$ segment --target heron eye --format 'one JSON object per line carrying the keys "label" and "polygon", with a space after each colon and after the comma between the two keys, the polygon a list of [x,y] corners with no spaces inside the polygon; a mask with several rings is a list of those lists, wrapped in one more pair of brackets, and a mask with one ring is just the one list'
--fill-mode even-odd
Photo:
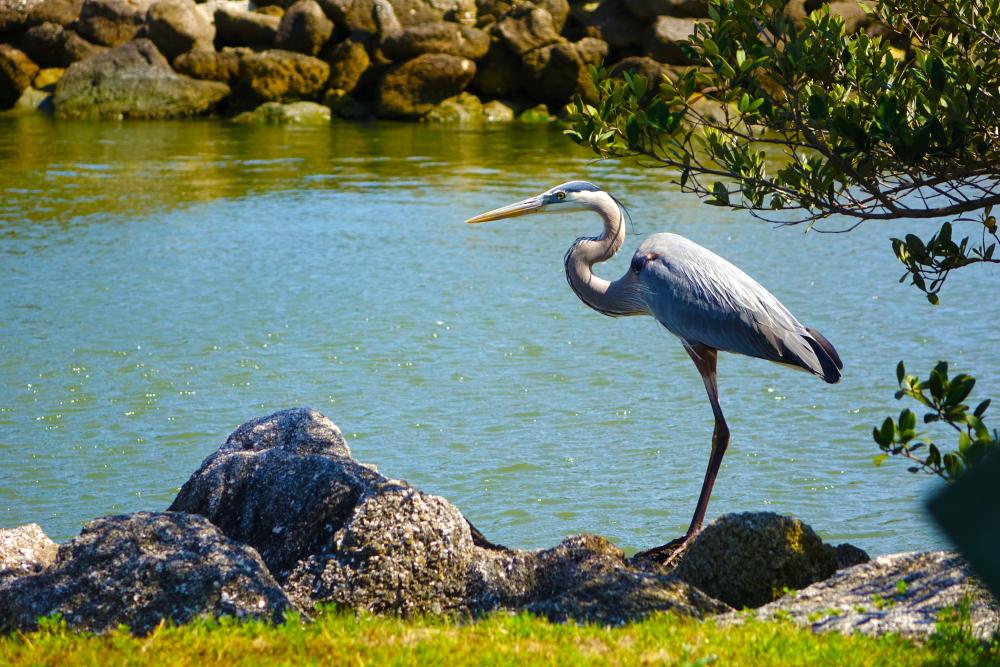
{"label": "heron eye", "polygon": [[557,199],[561,201],[565,199],[566,197],[566,193],[562,191],[558,191],[556,194]]}

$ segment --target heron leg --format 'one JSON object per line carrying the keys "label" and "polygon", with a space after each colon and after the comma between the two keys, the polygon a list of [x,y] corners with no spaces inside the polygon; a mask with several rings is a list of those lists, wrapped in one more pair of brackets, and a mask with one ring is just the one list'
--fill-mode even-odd
{"label": "heron leg", "polygon": [[662,546],[637,554],[635,558],[651,560],[667,565],[672,564],[684,551],[692,539],[700,532],[708,504],[723,457],[728,447],[730,436],[729,429],[720,406],[716,376],[717,360],[717,349],[699,344],[684,346],[702,377],[715,419],[710,458],[693,518],[685,535]]}

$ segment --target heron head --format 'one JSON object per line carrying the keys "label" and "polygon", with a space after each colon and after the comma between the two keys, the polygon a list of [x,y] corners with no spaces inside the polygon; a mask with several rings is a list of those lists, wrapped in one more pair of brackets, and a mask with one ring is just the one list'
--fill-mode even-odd
{"label": "heron head", "polygon": [[465,222],[470,223],[478,223],[536,213],[561,212],[576,210],[583,210],[592,208],[591,202],[598,193],[603,193],[600,188],[586,181],[571,181],[554,187],[538,195],[474,216]]}

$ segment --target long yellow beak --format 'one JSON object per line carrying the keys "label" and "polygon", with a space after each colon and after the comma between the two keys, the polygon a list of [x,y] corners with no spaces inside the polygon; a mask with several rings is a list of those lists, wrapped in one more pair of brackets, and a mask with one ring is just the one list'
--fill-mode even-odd
{"label": "long yellow beak", "polygon": [[543,207],[543,202],[540,196],[536,196],[515,203],[486,212],[479,214],[465,221],[468,223],[479,223],[506,218],[510,218],[537,212]]}

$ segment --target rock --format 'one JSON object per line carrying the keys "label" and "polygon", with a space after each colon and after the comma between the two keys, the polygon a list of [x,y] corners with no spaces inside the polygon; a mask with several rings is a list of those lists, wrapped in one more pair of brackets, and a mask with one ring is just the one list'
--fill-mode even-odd
{"label": "rock", "polygon": [[171,60],[181,54],[195,49],[212,51],[215,34],[215,28],[197,8],[193,0],[156,0],[147,10],[146,18],[147,34],[162,54]]}
{"label": "rock", "polygon": [[256,12],[242,11],[222,6],[215,10],[214,19],[216,31],[216,43],[221,46],[269,46],[274,43],[281,20],[279,17]]}
{"label": "rock", "polygon": [[382,51],[392,61],[405,61],[426,53],[440,53],[474,60],[478,60],[485,56],[490,47],[490,37],[484,32],[472,27],[454,23],[438,22],[411,27],[384,39],[381,44]]}
{"label": "rock", "polygon": [[259,2],[257,7],[253,9],[252,13],[276,17],[280,19],[285,14],[285,9],[280,5],[276,4],[260,6]]}
{"label": "rock", "polygon": [[551,15],[546,10],[535,7],[529,4],[524,4],[515,7],[492,27],[492,31],[516,56],[522,56],[530,51],[559,42],[560,38]]}
{"label": "rock", "polygon": [[313,601],[333,602],[350,608],[407,615],[467,610],[466,579],[475,551],[468,524],[458,510],[444,499],[419,492],[404,483],[386,480],[364,497],[342,529],[338,531],[330,554],[310,557],[293,572],[286,585],[290,595],[306,604]]}
{"label": "rock", "polygon": [[60,547],[54,564],[41,573],[17,579],[0,592],[0,631],[36,629],[38,617],[60,613],[71,628],[101,633],[126,623],[136,634],[146,634],[167,618],[180,624],[201,616],[232,616],[280,621],[285,612],[295,609],[254,550],[227,538],[204,517],[183,514],[141,512],[130,515],[106,517],[89,522],[78,537]]}
{"label": "rock", "polygon": [[850,35],[858,32],[863,31],[873,24],[873,19],[856,0],[836,0],[829,4],[829,8],[831,16],[838,16],[844,20],[846,33]]}
{"label": "rock", "polygon": [[362,44],[348,39],[331,48],[325,58],[330,67],[329,88],[340,90],[347,94],[353,91],[370,65],[370,59],[366,49]]}
{"label": "rock", "polygon": [[49,538],[38,524],[32,523],[13,528],[0,530],[0,587],[7,580],[40,572],[52,564],[55,559],[58,545]]}
{"label": "rock", "polygon": [[694,25],[698,22],[694,19],[659,16],[645,33],[644,46],[647,55],[660,62],[679,65],[690,64],[690,59],[686,56],[681,48],[680,44],[688,40],[693,33]]}
{"label": "rock", "polygon": [[62,68],[46,68],[39,71],[32,82],[32,87],[40,91],[49,92],[54,92],[55,87],[65,70]]}
{"label": "rock", "polygon": [[226,85],[212,81],[202,81],[179,75],[172,70],[164,57],[148,39],[139,39],[70,65],[57,85],[54,98],[57,114],[63,117],[162,118],[191,116],[209,113],[230,91]]}
{"label": "rock", "polygon": [[95,45],[79,36],[76,32],[55,23],[47,22],[33,27],[26,31],[18,42],[19,47],[37,63],[44,67],[67,67],[73,63],[104,51],[106,47]]}
{"label": "rock", "polygon": [[483,105],[480,99],[466,91],[454,97],[444,100],[424,115],[421,120],[428,122],[451,124],[475,124],[484,122],[483,111]]}
{"label": "rock", "polygon": [[559,595],[527,606],[529,612],[543,616],[554,622],[574,621],[616,626],[643,619],[654,613],[671,612],[700,619],[729,611],[730,607],[683,582],[668,576],[646,572],[631,572],[619,570],[586,582],[579,586]]}
{"label": "rock", "polygon": [[380,81],[377,92],[377,112],[380,117],[395,118],[417,118],[425,114],[442,101],[463,91],[475,74],[476,66],[471,60],[442,54],[425,54],[391,69]]}
{"label": "rock", "polygon": [[786,17],[792,20],[800,27],[802,27],[804,18],[810,13],[821,7],[825,2],[822,0],[789,0],[785,5],[783,13]]}
{"label": "rock", "polygon": [[499,122],[510,122],[514,120],[515,116],[514,108],[498,100],[493,100],[483,105],[483,120],[488,123]]}
{"label": "rock", "polygon": [[9,32],[20,31],[44,23],[53,23],[63,26],[70,24],[77,19],[81,11],[82,0],[0,0],[0,35]]}
{"label": "rock", "polygon": [[579,92],[586,101],[595,104],[597,96],[587,65],[599,63],[608,54],[608,46],[605,42],[592,38],[585,38],[576,44],[563,42],[531,51],[524,55],[524,64],[529,75],[523,83],[523,88],[531,97],[555,106],[561,106],[567,103],[575,93]]}
{"label": "rock", "polygon": [[[404,28],[431,22],[449,21],[474,26],[476,17],[476,9],[475,0],[390,0],[394,14]],[[378,34],[378,28],[373,15],[377,0],[319,0],[324,12],[349,35],[356,39],[366,36],[371,37]]]}
{"label": "rock", "polygon": [[809,526],[796,519],[771,513],[742,513],[723,515],[707,526],[688,547],[674,571],[677,577],[736,608],[761,606],[778,598],[786,588],[798,589],[827,578],[835,572],[837,564],[835,549],[822,541]]}
{"label": "rock", "polygon": [[121,45],[131,40],[144,22],[147,6],[132,3],[127,0],[84,0],[79,18],[75,25],[79,35],[93,43],[109,47]]}
{"label": "rock", "polygon": [[604,0],[598,3],[575,4],[571,5],[571,14],[576,22],[594,31],[591,35],[602,39],[615,49],[629,49],[640,45],[647,23],[639,20],[627,10],[623,0]]}
{"label": "rock", "polygon": [[[29,86],[23,92],[12,108],[8,113],[20,114],[51,113],[55,110],[52,103],[52,94]],[[4,573],[0,572],[0,585],[2,585],[4,577]]]}
{"label": "rock", "polygon": [[277,413],[245,424],[232,434],[218,451],[208,457],[181,489],[169,510],[196,513],[206,516],[228,536],[256,548],[272,572],[283,582],[289,570],[311,555],[326,552],[332,548],[334,535],[349,517],[360,497],[381,477],[349,458],[350,453],[336,425],[316,411],[297,409]]}
{"label": "rock", "polygon": [[24,52],[7,44],[0,44],[0,109],[11,108],[24,91],[31,83],[39,68]]}
{"label": "rock", "polygon": [[274,45],[281,49],[303,53],[310,56],[315,56],[319,54],[333,33],[334,25],[326,16],[318,3],[314,0],[298,0],[286,10],[280,21]]}
{"label": "rock", "polygon": [[661,15],[690,18],[708,18],[708,0],[624,0],[626,6],[631,13],[640,19],[649,20]]}
{"label": "rock", "polygon": [[477,66],[476,74],[471,85],[478,92],[487,97],[507,97],[514,93],[521,84],[522,70],[522,65],[520,60],[503,42],[495,41],[491,45],[487,55]]}
{"label": "rock", "polygon": [[240,113],[231,120],[236,123],[251,124],[303,124],[316,125],[329,124],[331,119],[331,111],[329,107],[313,102],[301,101],[285,104],[274,102],[267,102],[252,111]]}
{"label": "rock", "polygon": [[[958,608],[965,597],[969,601],[972,631],[976,637],[987,642],[1000,623],[999,605],[971,575],[967,564],[954,552],[934,551],[885,555],[838,572],[834,576],[757,609],[753,615],[763,619],[781,617],[818,632],[834,631],[850,634],[882,635],[892,633],[919,640],[927,639],[934,632],[941,613],[947,608]],[[733,614],[724,618],[724,623],[741,622],[745,616]]]}
{"label": "rock", "polygon": [[516,118],[520,122],[532,124],[537,123],[547,123],[555,121],[557,119],[550,114],[545,104],[540,104],[525,110]]}
{"label": "rock", "polygon": [[320,95],[329,77],[329,65],[322,60],[302,54],[283,50],[273,49],[253,54],[241,59],[238,80],[238,91],[241,96],[252,101],[278,101],[282,102],[316,98]]}
{"label": "rock", "polygon": [[554,27],[557,33],[562,33],[571,10],[571,4],[566,0],[530,0],[526,1],[514,0],[478,0],[477,4],[478,14],[477,26],[485,26],[503,19],[515,6],[525,6],[538,8],[547,11],[552,18]]}
{"label": "rock", "polygon": [[179,55],[173,62],[173,68],[179,73],[196,79],[216,81],[229,85],[236,80],[239,71],[241,57],[251,54],[248,49],[245,54],[239,49],[233,49],[228,47],[218,52],[211,50],[195,50]]}
{"label": "rock", "polygon": [[344,118],[353,119],[363,119],[371,117],[374,113],[373,108],[369,105],[359,101],[343,89],[331,88],[326,91],[324,95],[323,104],[329,107],[332,113]]}

